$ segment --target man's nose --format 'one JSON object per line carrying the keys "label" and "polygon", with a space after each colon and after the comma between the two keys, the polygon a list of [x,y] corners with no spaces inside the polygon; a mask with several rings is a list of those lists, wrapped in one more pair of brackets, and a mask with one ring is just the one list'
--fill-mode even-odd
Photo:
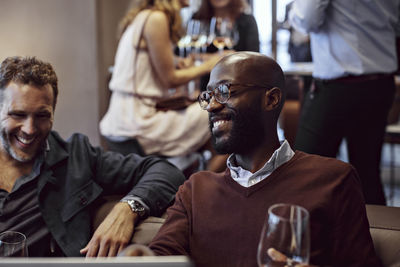
{"label": "man's nose", "polygon": [[25,134],[30,135],[34,134],[36,132],[37,128],[35,124],[35,122],[34,118],[29,116],[29,117],[26,118],[23,123],[21,129]]}
{"label": "man's nose", "polygon": [[215,110],[223,108],[223,104],[220,103],[216,100],[214,94],[211,98],[209,103],[206,109],[209,112],[211,112]]}

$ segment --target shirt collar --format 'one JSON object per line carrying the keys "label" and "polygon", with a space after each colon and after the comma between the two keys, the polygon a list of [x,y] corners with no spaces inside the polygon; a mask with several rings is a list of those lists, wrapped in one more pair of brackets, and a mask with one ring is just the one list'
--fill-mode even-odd
{"label": "shirt collar", "polygon": [[23,185],[38,177],[40,173],[41,167],[47,154],[50,150],[50,146],[48,141],[47,138],[44,147],[45,145],[45,147],[42,153],[41,153],[35,158],[33,167],[31,173],[25,176],[19,177],[16,181],[12,190],[12,191],[16,191],[17,190]]}
{"label": "shirt collar", "polygon": [[18,178],[15,183],[13,187],[11,192],[17,191],[20,187],[35,179],[39,176],[41,167],[44,161],[44,156],[42,153],[35,158],[31,173],[27,175],[24,175]]}
{"label": "shirt collar", "polygon": [[237,165],[236,160],[235,154],[230,155],[227,161],[227,167],[229,168],[230,172],[232,178],[241,185],[245,187],[249,187],[257,183],[266,178],[275,170],[280,166],[290,160],[294,156],[294,151],[290,147],[289,143],[285,139],[277,150],[276,149],[270,159],[265,163],[263,167],[254,173],[242,168],[242,167]]}

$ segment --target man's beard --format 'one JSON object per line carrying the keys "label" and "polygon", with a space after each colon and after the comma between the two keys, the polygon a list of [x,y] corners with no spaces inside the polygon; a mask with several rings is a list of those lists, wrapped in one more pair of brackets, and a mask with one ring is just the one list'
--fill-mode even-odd
{"label": "man's beard", "polygon": [[45,143],[46,138],[44,139],[38,148],[35,154],[34,154],[27,156],[22,157],[12,148],[10,138],[9,140],[9,135],[5,129],[6,128],[0,128],[0,141],[2,144],[3,148],[11,157],[20,162],[23,163],[31,162],[33,160],[45,150]]}
{"label": "man's beard", "polygon": [[214,135],[212,135],[212,143],[216,151],[220,154],[229,154],[233,153],[238,154],[243,154],[256,148],[262,141],[265,136],[263,125],[265,124],[261,118],[261,109],[259,105],[255,105],[246,111],[236,112],[232,112],[231,117],[232,127],[227,140],[221,141],[217,143]]}

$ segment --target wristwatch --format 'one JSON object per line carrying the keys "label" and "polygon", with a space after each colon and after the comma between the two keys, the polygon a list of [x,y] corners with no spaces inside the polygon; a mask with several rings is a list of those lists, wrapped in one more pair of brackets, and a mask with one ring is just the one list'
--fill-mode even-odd
{"label": "wristwatch", "polygon": [[141,218],[141,219],[145,216],[146,212],[145,208],[139,201],[135,200],[121,200],[121,202],[123,202],[127,203],[130,207],[132,211],[133,212],[137,214],[138,214],[139,218]]}

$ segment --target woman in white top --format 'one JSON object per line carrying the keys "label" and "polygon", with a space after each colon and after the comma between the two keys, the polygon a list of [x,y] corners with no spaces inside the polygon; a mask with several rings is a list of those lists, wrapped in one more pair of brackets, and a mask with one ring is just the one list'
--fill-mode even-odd
{"label": "woman in white top", "polygon": [[174,66],[173,43],[177,42],[180,36],[181,28],[181,20],[179,12],[182,7],[188,6],[188,0],[143,0],[139,6],[130,10],[121,23],[123,30],[116,55],[112,78],[109,87],[112,92],[108,111],[100,122],[100,130],[102,135],[106,137],[108,142],[116,144],[120,143],[125,150],[134,149],[137,140],[145,154],[156,154],[166,156],[184,156],[198,149],[207,142],[210,136],[208,126],[208,117],[207,112],[202,111],[197,102],[180,111],[157,111],[154,106],[157,98],[167,97],[169,88],[175,88],[203,75],[209,72],[222,55],[211,55],[202,65],[179,69]]}

